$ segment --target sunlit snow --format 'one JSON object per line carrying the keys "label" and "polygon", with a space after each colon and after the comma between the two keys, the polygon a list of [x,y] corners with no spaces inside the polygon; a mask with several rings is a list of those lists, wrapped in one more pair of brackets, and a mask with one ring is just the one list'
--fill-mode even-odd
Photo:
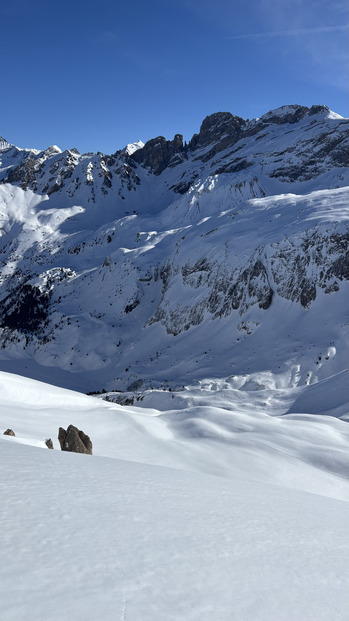
{"label": "sunlit snow", "polygon": [[[297,400],[303,397],[303,405],[314,404],[319,386],[319,403],[331,386],[317,384],[307,400],[307,392],[243,392],[227,382],[206,382],[203,391],[188,388],[184,393],[152,392],[139,407],[124,407],[1,372],[1,432],[10,425],[17,437],[0,436],[1,485],[1,618],[5,621],[79,620],[114,619],[137,621],[218,620],[274,621],[300,619],[347,619],[348,548],[347,534],[349,486],[348,482],[347,423],[336,418],[303,413],[280,416],[281,410],[298,411]],[[60,452],[57,438],[58,427],[73,423],[86,431],[94,441],[93,457]],[[55,450],[48,450],[43,441],[52,436]],[[344,397],[345,384],[338,377],[337,390]]]}

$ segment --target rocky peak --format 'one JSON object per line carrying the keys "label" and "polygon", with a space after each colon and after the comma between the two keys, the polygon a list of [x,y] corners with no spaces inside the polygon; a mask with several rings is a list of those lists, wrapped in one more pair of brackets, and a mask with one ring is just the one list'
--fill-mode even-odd
{"label": "rocky peak", "polygon": [[143,148],[144,147],[144,143],[140,140],[139,141],[132,143],[127,144],[125,148],[122,151],[122,153],[124,153],[127,155],[131,155],[136,151]]}
{"label": "rocky peak", "polygon": [[245,121],[242,118],[235,116],[228,112],[219,112],[208,116],[204,120],[201,125],[199,134],[194,134],[194,135],[190,143],[191,148],[194,149],[200,147],[204,147],[210,144],[223,141],[227,138],[231,139],[237,137],[241,132],[241,128],[245,125]]}
{"label": "rocky peak", "polygon": [[159,175],[170,163],[173,156],[184,152],[183,137],[181,134],[176,134],[171,142],[160,136],[150,140],[141,148],[132,153],[130,157],[137,162],[150,169],[155,175]]}
{"label": "rocky peak", "polygon": [[62,150],[56,145],[50,145],[46,150],[42,152],[42,156],[43,155],[48,158],[57,154],[61,154],[62,152]]}
{"label": "rocky peak", "polygon": [[324,105],[313,105],[309,110],[308,115],[311,116],[317,114],[325,113],[326,114],[330,114],[331,112],[328,106]]}
{"label": "rocky peak", "polygon": [[201,125],[199,134],[194,134],[188,147],[193,150],[204,148],[212,144],[212,149],[201,159],[205,162],[217,153],[234,144],[240,139],[243,129],[246,123],[245,120],[240,117],[235,116],[228,112],[219,112],[208,116],[204,120]]}
{"label": "rocky peak", "polygon": [[341,118],[340,116],[334,113],[325,105],[314,105],[310,108],[295,104],[291,105],[287,105],[271,110],[258,119],[251,122],[255,124],[261,129],[267,124],[275,124],[279,125],[286,124],[293,124],[297,123],[307,116],[321,115],[328,118],[331,116],[337,118]]}
{"label": "rocky peak", "polygon": [[[297,105],[286,105],[270,111],[262,116],[260,120],[266,123],[274,123],[279,125],[284,124],[293,124],[298,122],[309,112],[309,108],[305,106]],[[316,106],[317,109],[321,106]]]}
{"label": "rocky peak", "polygon": [[0,137],[0,151],[3,151],[8,149],[12,147],[13,145],[6,140],[6,139],[1,136]]}

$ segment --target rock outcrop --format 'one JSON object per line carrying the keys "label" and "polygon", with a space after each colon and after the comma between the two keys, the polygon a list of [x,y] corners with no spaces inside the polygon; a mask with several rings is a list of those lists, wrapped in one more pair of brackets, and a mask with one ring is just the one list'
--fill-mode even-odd
{"label": "rock outcrop", "polygon": [[[135,161],[145,167],[150,169],[155,175],[158,175],[169,166],[174,165],[183,160],[184,148],[182,135],[176,134],[171,142],[167,140],[162,136],[152,139],[145,144],[143,148],[136,150],[130,157]],[[174,156],[177,156],[177,161],[174,160]]]}
{"label": "rock outcrop", "polygon": [[88,454],[92,455],[92,443],[89,437],[82,431],[70,424],[66,431],[60,427],[59,429],[58,438],[62,451],[74,452],[79,453]]}
{"label": "rock outcrop", "polygon": [[200,158],[204,163],[221,151],[235,144],[241,138],[243,129],[246,124],[245,120],[228,112],[220,112],[207,116],[204,120],[201,125],[199,134],[194,134],[189,144],[190,150],[194,151],[198,149],[202,149],[208,146],[212,146],[212,148]]}
{"label": "rock outcrop", "polygon": [[39,327],[44,323],[48,313],[50,294],[41,290],[41,289],[26,282],[20,285],[5,298],[0,303],[0,326],[4,328],[15,329],[23,331],[34,332],[38,331]]}

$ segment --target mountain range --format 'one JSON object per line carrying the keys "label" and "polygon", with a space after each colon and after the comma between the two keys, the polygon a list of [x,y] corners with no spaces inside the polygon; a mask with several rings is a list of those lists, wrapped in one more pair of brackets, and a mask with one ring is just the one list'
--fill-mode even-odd
{"label": "mountain range", "polygon": [[324,106],[288,105],[269,112],[258,119],[246,120],[223,111],[208,116],[188,144],[179,133],[171,141],[160,136],[146,143],[136,142],[113,154],[81,154],[74,148],[63,152],[54,145],[43,151],[19,148],[0,138],[0,246],[1,268],[0,295],[0,368],[66,387],[84,391],[121,391],[163,386],[176,387],[208,377],[236,377],[239,384],[251,383],[257,371],[293,386],[314,383],[346,368],[346,320],[349,270],[348,251],[349,122]]}

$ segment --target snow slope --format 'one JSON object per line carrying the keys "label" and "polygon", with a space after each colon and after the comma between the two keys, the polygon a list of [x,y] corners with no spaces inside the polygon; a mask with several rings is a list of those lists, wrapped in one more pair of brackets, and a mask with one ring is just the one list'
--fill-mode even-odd
{"label": "snow slope", "polygon": [[[305,195],[288,195],[248,200],[237,209],[220,212],[220,194],[209,197],[208,207],[217,212],[197,223],[173,229],[158,227],[159,222],[151,220],[146,227],[139,225],[137,217],[128,216],[107,227],[102,227],[77,244],[59,231],[64,222],[78,217],[82,210],[77,207],[50,211],[42,209],[43,197],[4,185],[0,189],[7,206],[8,217],[15,213],[18,224],[3,236],[5,251],[10,243],[15,249],[7,258],[2,270],[3,294],[0,364],[2,368],[80,390],[124,389],[140,378],[147,382],[185,383],[188,371],[193,379],[204,377],[215,367],[217,377],[257,369],[253,353],[259,349],[258,364],[277,373],[279,366],[290,365],[295,351],[299,354],[304,382],[309,371],[314,381],[318,375],[313,369],[316,359],[332,345],[336,349],[337,370],[345,369],[348,284],[346,280],[345,256],[348,231],[348,192],[346,188],[318,191]],[[40,296],[36,316],[26,308]],[[41,314],[48,319],[43,325],[34,318]],[[334,372],[328,365],[321,364],[322,371]]]}
{"label": "snow slope", "polygon": [[[347,614],[348,549],[346,536],[348,516],[347,424],[336,417],[291,414],[280,418],[280,401],[291,402],[294,394],[281,393],[279,401],[269,394],[259,396],[268,400],[268,413],[263,413],[256,392],[243,391],[226,384],[207,385],[211,398],[192,388],[173,395],[155,391],[147,397],[163,409],[124,407],[1,372],[0,426],[14,428],[17,437],[0,436],[1,481],[0,541],[2,562],[0,567],[1,617],[4,621],[85,620],[174,621],[181,619],[197,621],[243,621],[346,620]],[[94,446],[94,456],[63,453],[58,450],[57,428],[74,423],[91,435]],[[43,440],[50,435],[54,439],[55,451],[46,450]],[[172,411],[165,407],[164,399],[175,401]],[[304,388],[303,395],[321,384]]]}

